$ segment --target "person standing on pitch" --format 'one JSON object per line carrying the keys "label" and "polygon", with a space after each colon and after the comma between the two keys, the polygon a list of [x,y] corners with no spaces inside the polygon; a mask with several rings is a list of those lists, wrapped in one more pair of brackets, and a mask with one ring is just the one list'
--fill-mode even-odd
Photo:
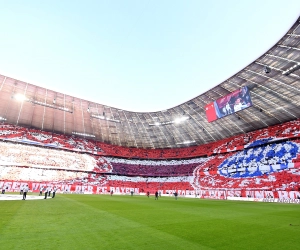
{"label": "person standing on pitch", "polygon": [[2,194],[5,194],[6,187],[3,185],[2,188]]}
{"label": "person standing on pitch", "polygon": [[41,186],[39,196],[42,196],[42,193],[44,188],[45,187]]}
{"label": "person standing on pitch", "polygon": [[53,189],[52,194],[52,198],[56,197],[55,196],[55,194],[57,190],[56,185]]}
{"label": "person standing on pitch", "polygon": [[177,191],[175,191],[174,196],[175,196],[175,200],[177,200],[178,195]]}
{"label": "person standing on pitch", "polygon": [[20,195],[23,195],[24,186],[23,184],[20,188]]}
{"label": "person standing on pitch", "polygon": [[45,190],[45,195],[44,199],[47,199],[48,191],[48,187],[46,187]]}
{"label": "person standing on pitch", "polygon": [[26,200],[26,196],[28,191],[29,191],[29,188],[27,184],[23,189],[23,200]]}
{"label": "person standing on pitch", "polygon": [[158,191],[156,191],[155,194],[155,200],[158,200]]}

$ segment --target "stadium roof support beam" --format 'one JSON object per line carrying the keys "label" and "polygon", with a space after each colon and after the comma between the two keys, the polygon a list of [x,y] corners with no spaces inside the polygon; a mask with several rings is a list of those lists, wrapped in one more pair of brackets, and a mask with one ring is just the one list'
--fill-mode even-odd
{"label": "stadium roof support beam", "polygon": [[128,127],[131,132],[131,134],[132,138],[130,139],[133,139],[135,146],[136,147],[138,147],[136,141],[135,136],[133,132],[129,121],[127,117],[126,112],[124,112],[124,115],[128,125]]}
{"label": "stadium roof support beam", "polygon": [[280,44],[276,45],[279,47],[285,48],[292,49],[300,51],[300,48],[288,46]]}
{"label": "stadium roof support beam", "polygon": [[268,54],[264,54],[267,56],[274,57],[278,59],[281,59],[286,61],[291,62],[298,64],[300,62],[297,61],[282,57],[273,55],[266,53]]}
{"label": "stadium roof support beam", "polygon": [[1,83],[0,90],[1,91],[3,87],[3,85],[4,85],[7,78],[6,76],[5,76],[2,81]]}
{"label": "stadium roof support beam", "polygon": [[144,130],[145,135],[148,137],[148,141],[150,142],[152,148],[155,148],[153,142],[152,144],[152,140],[150,138],[149,133],[148,133],[142,120],[139,115],[138,113],[137,116],[140,122],[141,123]]}
{"label": "stadium roof support beam", "polygon": [[[101,139],[103,142],[104,140],[104,138],[102,128],[102,122],[99,121],[101,120],[97,120],[98,123],[100,127]],[[99,109],[98,104],[96,104],[96,108],[98,116],[101,115],[99,113]]]}
{"label": "stadium roof support beam", "polygon": [[[273,70],[279,71],[279,72],[283,73],[284,71],[278,68],[270,66],[267,65],[259,62],[254,62],[257,64],[262,66],[266,66]],[[289,76],[294,76],[292,77],[300,78],[300,76],[297,75],[293,73],[290,73]],[[288,84],[287,86],[289,86]]]}
{"label": "stadium roof support beam", "polygon": [[[45,117],[46,109],[46,108],[47,107],[43,106],[43,114],[42,127],[42,131],[44,128]],[[46,103],[48,92],[47,88],[46,90],[46,93],[44,101]]]}
{"label": "stadium roof support beam", "polygon": [[[66,129],[66,112],[64,112],[63,116],[64,114],[64,117],[63,120],[64,118],[63,123],[63,130],[65,135]],[[65,109],[66,107],[66,96],[64,93],[63,97],[65,97],[63,99]]]}
{"label": "stadium roof support beam", "polygon": [[[287,88],[291,88],[292,90],[297,92],[300,93],[300,89],[294,88],[293,86],[289,85],[286,84],[280,81],[267,76],[268,75],[266,75],[259,73],[256,72],[251,70],[244,70],[247,72],[253,73],[268,79],[268,80],[273,81],[282,85]],[[275,93],[283,98],[286,98],[285,95],[282,94],[276,91],[266,87],[260,84],[256,83],[256,84],[266,88],[270,91],[276,92]],[[293,103],[296,104],[300,103],[292,100],[291,100],[289,100]],[[252,82],[254,83],[253,80]]]}
{"label": "stadium roof support beam", "polygon": [[[164,133],[162,132],[161,127],[162,126],[155,126],[152,128],[158,128],[162,134],[163,134],[164,138],[168,144],[166,147],[170,147],[171,145],[168,139]],[[154,119],[151,113],[149,113],[149,114],[152,119],[153,121]],[[173,138],[175,137],[170,137]]]}
{"label": "stadium roof support beam", "polygon": [[[194,138],[194,137],[191,136],[189,132],[189,134],[192,139],[192,140],[197,141],[199,140],[197,139],[200,138],[201,136],[197,129],[195,131],[194,128],[189,121],[186,121],[187,126],[189,126],[191,132],[193,129],[196,135],[197,134],[198,136],[198,138]],[[182,111],[189,115],[189,117],[192,118],[189,114],[188,111],[187,111],[183,109],[184,105],[183,105],[179,107],[183,110]]]}

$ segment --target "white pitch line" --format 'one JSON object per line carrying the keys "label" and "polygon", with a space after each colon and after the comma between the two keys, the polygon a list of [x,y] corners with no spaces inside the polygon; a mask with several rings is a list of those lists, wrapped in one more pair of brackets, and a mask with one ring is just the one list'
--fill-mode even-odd
{"label": "white pitch line", "polygon": [[[21,200],[23,199],[23,195],[6,194],[0,194],[0,201],[3,200]],[[43,196],[39,196],[27,195],[26,200],[39,200],[44,199],[44,194]],[[47,199],[49,198],[53,198],[51,197],[47,197]]]}

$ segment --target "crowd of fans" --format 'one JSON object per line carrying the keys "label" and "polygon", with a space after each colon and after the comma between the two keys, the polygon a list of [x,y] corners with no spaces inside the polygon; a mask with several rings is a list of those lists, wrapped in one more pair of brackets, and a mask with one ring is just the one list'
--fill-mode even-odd
{"label": "crowd of fans", "polygon": [[246,149],[242,151],[238,151],[234,156],[228,158],[220,165],[218,169],[220,174],[225,176],[238,178],[239,177],[248,177],[259,176],[265,173],[270,173],[275,172],[286,169],[294,166],[288,163],[292,163],[292,159],[295,159],[299,151],[299,147],[297,143],[287,141],[285,142],[281,142],[259,147],[254,148]]}
{"label": "crowd of fans", "polygon": [[258,189],[263,190],[292,190],[296,191],[300,190],[300,165],[299,161],[300,157],[300,150],[299,149],[300,145],[299,141],[294,141],[292,142],[283,142],[253,149],[220,155],[215,156],[203,164],[196,167],[194,173],[192,184],[195,189],[220,189],[224,188],[229,189],[245,189],[254,190]]}
{"label": "crowd of fans", "polygon": [[[0,125],[0,138],[5,139],[0,144],[0,180],[51,181],[69,184],[112,185],[128,185],[145,190],[160,189],[201,189],[205,188],[222,189],[226,188],[231,189],[245,188],[258,189],[298,190],[300,181],[300,169],[299,145],[300,121],[296,120],[288,123],[241,135],[222,140],[202,146],[177,149],[137,149],[120,147],[83,139],[4,124]],[[25,144],[33,141],[43,143],[36,146]],[[132,159],[133,156],[140,159]]]}
{"label": "crowd of fans", "polygon": [[27,166],[31,166],[47,168],[55,168],[64,169],[81,170],[86,171],[93,170],[97,165],[96,159],[90,155],[86,154],[81,154],[62,150],[58,150],[46,148],[6,142],[0,142],[0,163],[5,164]]}
{"label": "crowd of fans", "polygon": [[129,175],[152,176],[190,176],[193,172],[194,168],[203,162],[204,162],[208,159],[203,157],[201,158],[197,158],[186,160],[173,160],[169,161],[165,160],[144,160],[124,159],[108,157],[104,157],[113,167],[112,173],[120,175]]}
{"label": "crowd of fans", "polygon": [[3,165],[0,168],[0,174],[1,180],[27,181],[42,182],[58,182],[60,181],[73,183],[77,179],[83,180],[88,177],[88,173],[84,172],[73,171],[69,171],[56,169],[48,169],[28,167],[4,165]]}
{"label": "crowd of fans", "polygon": [[[30,151],[27,147],[34,147],[8,143],[1,143],[9,147],[7,151],[3,150],[3,145],[1,153],[7,158],[1,158],[0,175],[0,180],[35,181],[41,182],[46,181],[64,184],[76,184],[124,186],[124,185],[145,190],[162,189],[183,189],[205,189],[209,188],[214,189],[248,189],[261,189],[268,190],[272,189],[281,190],[298,190],[300,181],[299,146],[300,141],[286,142],[273,143],[267,146],[252,148],[242,151],[220,154],[209,157],[198,158],[186,160],[159,161],[151,160],[135,160],[107,157],[101,157],[102,163],[111,166],[112,170],[108,175],[97,171],[97,167],[92,169],[74,169],[71,164],[69,169],[63,169],[52,166],[32,165],[12,165],[12,161],[20,150],[24,149],[24,155]],[[11,152],[13,157],[9,158],[8,152]],[[76,154],[81,155],[80,153],[71,153],[75,158]],[[54,153],[58,150],[48,149]],[[4,159],[11,159],[5,163]],[[188,168],[189,173],[185,172]],[[40,150],[47,150],[43,148]],[[70,153],[62,151],[64,153]]]}
{"label": "crowd of fans", "polygon": [[250,147],[261,145],[269,142],[273,140],[295,138],[299,137],[300,133],[300,119],[293,121],[266,128],[261,130],[235,136],[207,144],[185,148],[165,149],[150,149],[128,148],[80,138],[79,137],[62,135],[38,130],[25,128],[18,126],[6,124],[0,124],[0,138],[7,140],[15,140],[19,142],[27,143],[31,141],[39,143],[41,145],[67,149],[75,151],[88,152],[94,154],[118,157],[148,159],[175,159],[205,156],[209,156],[213,154],[239,150]]}

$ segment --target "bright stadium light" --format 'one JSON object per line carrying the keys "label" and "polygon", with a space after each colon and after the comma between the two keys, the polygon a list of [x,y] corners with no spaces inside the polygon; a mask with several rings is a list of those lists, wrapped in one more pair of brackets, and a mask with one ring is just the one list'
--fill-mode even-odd
{"label": "bright stadium light", "polygon": [[300,63],[297,63],[295,64],[291,67],[290,68],[283,72],[282,73],[282,74],[287,76],[300,68]]}
{"label": "bright stadium light", "polygon": [[23,102],[21,101],[26,101],[29,99],[24,95],[19,93],[14,95],[14,99],[16,99],[18,101]]}
{"label": "bright stadium light", "polygon": [[165,125],[174,124],[178,124],[185,121],[189,119],[189,117],[187,116],[181,116],[183,117],[179,117],[174,120],[170,121],[161,122],[155,121],[154,123],[150,123],[149,126],[156,126]]}
{"label": "bright stadium light", "polygon": [[72,133],[72,134],[81,136],[90,137],[95,137],[95,135],[85,133],[73,132]]}
{"label": "bright stadium light", "polygon": [[26,99],[26,101],[31,102],[31,103],[43,106],[50,108],[51,108],[64,111],[71,113],[73,113],[73,111],[72,111],[66,107],[60,106],[54,104],[50,104],[45,102],[41,102],[39,101]]}
{"label": "bright stadium light", "polygon": [[186,144],[195,143],[194,139],[193,141],[188,141],[190,140],[187,141],[176,143],[178,145]]}
{"label": "bright stadium light", "polygon": [[174,120],[174,123],[177,124],[178,124],[185,121],[189,119],[189,117],[187,116],[181,116],[183,117],[179,117]]}
{"label": "bright stadium light", "polygon": [[24,95],[19,93],[15,94],[14,94],[10,97],[20,102],[26,101],[31,103],[55,109],[68,112],[71,113],[73,113],[73,111],[66,107],[62,106],[56,105],[56,99],[53,100],[53,104],[48,103],[44,101],[44,102],[39,101],[32,99],[30,99]]}
{"label": "bright stadium light", "polygon": [[91,117],[94,118],[98,119],[105,120],[118,123],[122,123],[120,122],[122,121],[114,119],[107,117],[99,115],[96,115],[92,114]]}

